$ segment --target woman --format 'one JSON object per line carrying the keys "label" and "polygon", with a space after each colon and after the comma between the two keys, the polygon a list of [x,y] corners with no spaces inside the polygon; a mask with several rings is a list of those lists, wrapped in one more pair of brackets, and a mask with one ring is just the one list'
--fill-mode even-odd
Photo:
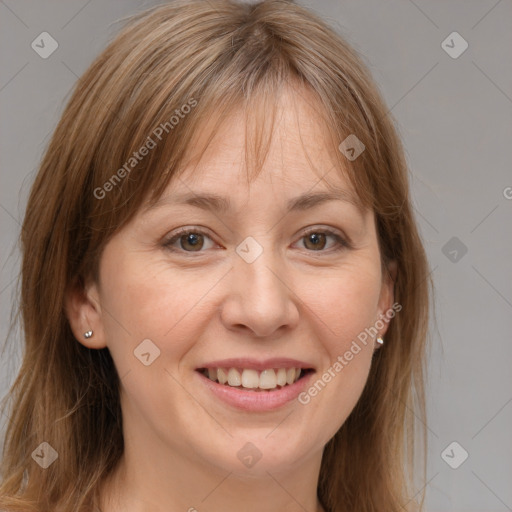
{"label": "woman", "polygon": [[134,512],[240,510],[350,512],[421,510],[423,498],[412,484],[415,419],[425,424],[424,365],[430,282],[425,255],[412,212],[403,149],[385,105],[363,62],[343,39],[314,14],[290,1],[272,0],[249,6],[225,0],[191,1],[164,4],[134,17],[82,76],[55,131],[30,194],[22,231],[22,310],[25,338],[24,362],[12,388],[0,492],[1,510]]}

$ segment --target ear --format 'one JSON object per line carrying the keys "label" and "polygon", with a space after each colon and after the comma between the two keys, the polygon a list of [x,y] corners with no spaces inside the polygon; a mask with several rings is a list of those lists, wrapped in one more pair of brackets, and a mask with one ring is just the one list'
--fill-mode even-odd
{"label": "ear", "polygon": [[[396,260],[392,260],[387,265],[386,269],[383,273],[381,291],[379,299],[378,314],[377,320],[381,318],[386,318],[385,313],[392,308],[394,301],[394,286],[397,275],[397,264]],[[378,336],[383,337],[387,330],[390,322],[384,322],[384,327],[379,332]]]}
{"label": "ear", "polygon": [[[74,284],[69,287],[65,295],[65,311],[72,331],[76,339],[85,346],[92,349],[100,349],[106,347],[106,343],[103,325],[99,291],[97,284],[92,282],[85,286],[81,280],[77,280]],[[92,336],[86,339],[84,335],[88,331],[92,331]]]}

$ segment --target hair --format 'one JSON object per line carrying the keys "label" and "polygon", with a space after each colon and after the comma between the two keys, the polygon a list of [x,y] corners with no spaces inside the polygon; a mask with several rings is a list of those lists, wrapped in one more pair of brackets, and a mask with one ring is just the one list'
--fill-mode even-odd
{"label": "hair", "polygon": [[[20,237],[22,253],[20,311],[24,341],[22,365],[3,403],[8,418],[1,469],[0,510],[88,512],[98,505],[102,485],[116,467],[124,450],[118,374],[108,349],[91,350],[75,340],[65,310],[66,293],[98,278],[98,265],[105,243],[137,213],[145,202],[158,199],[170,181],[178,177],[191,150],[197,148],[191,143],[208,121],[215,120],[210,136],[199,154],[203,154],[220,123],[235,111],[247,112],[247,128],[254,121],[245,149],[246,161],[252,165],[249,180],[259,173],[271,139],[279,91],[292,86],[297,95],[314,99],[328,145],[336,159],[335,172],[345,173],[363,206],[373,209],[383,266],[393,260],[398,264],[393,296],[403,309],[390,321],[384,346],[375,352],[366,385],[353,411],[324,449],[317,492],[327,512],[423,510],[424,490],[414,489],[419,460],[424,485],[426,469],[426,360],[431,277],[411,204],[407,163],[397,127],[362,57],[342,36],[312,11],[287,0],[265,0],[257,4],[238,3],[233,0],[177,0],[133,15],[77,82],[44,155],[30,194]],[[58,452],[58,460],[43,471],[30,455],[44,440]],[[366,146],[358,158],[349,163],[338,147],[352,133]]]}

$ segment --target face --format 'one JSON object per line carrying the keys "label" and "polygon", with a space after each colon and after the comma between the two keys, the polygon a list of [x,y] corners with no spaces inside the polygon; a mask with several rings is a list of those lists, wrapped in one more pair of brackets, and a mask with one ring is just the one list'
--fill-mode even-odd
{"label": "face", "polygon": [[[82,303],[76,299],[70,315],[78,340],[92,348],[109,347],[121,380],[121,396],[126,446],[140,446],[140,453],[165,452],[203,466],[252,475],[291,468],[320,457],[323,448],[352,411],[366,383],[375,346],[373,337],[362,343],[360,334],[374,325],[393,303],[392,282],[383,277],[373,211],[360,211],[349,199],[354,193],[342,173],[335,171],[312,108],[292,94],[283,93],[274,138],[262,172],[249,184],[241,164],[245,141],[243,116],[233,116],[221,128],[196,169],[173,181],[155,206],[144,209],[108,242],[100,260],[99,282],[91,284]],[[302,194],[334,193],[339,198],[296,202]],[[240,463],[243,457],[261,454],[261,460],[252,467]],[[224,202],[211,203],[198,196],[219,195]],[[212,379],[229,379],[227,385],[212,381],[206,374],[209,367]],[[94,337],[84,341],[82,333],[92,327]]]}

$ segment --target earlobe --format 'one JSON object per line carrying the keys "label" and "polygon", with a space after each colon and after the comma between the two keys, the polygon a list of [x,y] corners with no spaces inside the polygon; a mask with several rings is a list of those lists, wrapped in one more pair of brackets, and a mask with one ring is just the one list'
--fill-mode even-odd
{"label": "earlobe", "polygon": [[80,343],[89,348],[96,349],[100,349],[106,347],[99,296],[96,284],[92,284],[85,288],[81,282],[77,282],[66,291],[65,300],[65,311],[72,331],[75,337]]}

